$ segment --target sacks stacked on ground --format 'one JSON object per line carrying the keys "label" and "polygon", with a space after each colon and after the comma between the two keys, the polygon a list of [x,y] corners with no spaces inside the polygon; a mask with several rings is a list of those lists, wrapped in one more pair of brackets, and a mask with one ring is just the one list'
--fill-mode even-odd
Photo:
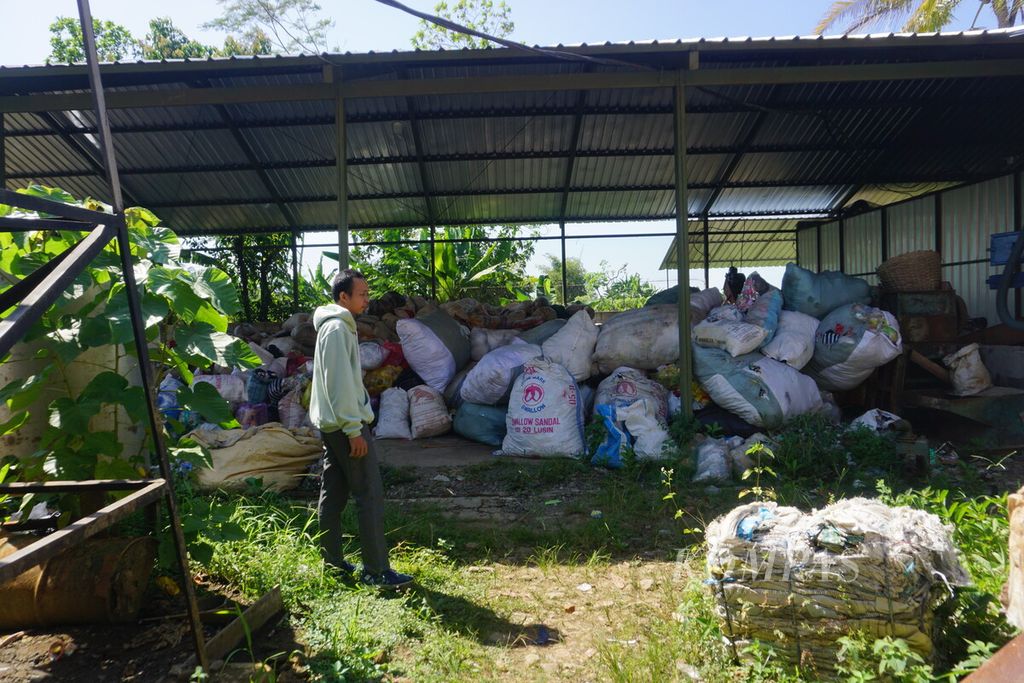
{"label": "sacks stacked on ground", "polygon": [[588,313],[581,310],[573,315],[562,328],[542,343],[542,350],[545,357],[565,367],[573,376],[577,382],[585,381],[591,376],[592,358],[599,335],[599,330]]}
{"label": "sacks stacked on ground", "polygon": [[412,438],[417,439],[443,435],[450,431],[452,422],[443,398],[439,392],[427,385],[421,385],[408,390],[409,406],[409,414]]}
{"label": "sacks stacked on ground", "polygon": [[817,329],[814,354],[807,370],[821,388],[832,391],[853,389],[865,381],[874,369],[883,365],[898,357],[902,350],[900,333],[897,321],[890,313],[861,304],[852,304],[840,307],[827,315]]}
{"label": "sacks stacked on ground", "polygon": [[538,357],[527,364],[514,384],[506,417],[507,433],[502,444],[501,453],[505,455],[548,457],[575,457],[584,453],[583,416],[580,392],[571,374],[564,367]]}
{"label": "sacks stacked on ground", "polygon": [[453,423],[453,430],[459,435],[471,440],[495,447],[501,446],[507,432],[506,421],[507,408],[463,402],[456,411]]}
{"label": "sacks stacked on ground", "polygon": [[467,365],[470,359],[470,343],[459,324],[444,311],[439,310],[420,319],[407,319],[399,320],[396,327],[406,360],[411,368],[422,378],[425,383],[437,391],[442,393],[457,372]]}
{"label": "sacks stacked on ground", "polygon": [[471,348],[471,360],[480,361],[487,353],[510,343],[520,334],[519,330],[472,328],[470,336]]}
{"label": "sacks stacked on ground", "polygon": [[692,338],[696,343],[707,347],[724,349],[734,356],[753,352],[771,341],[778,327],[783,303],[781,292],[773,288],[756,273],[752,273],[746,280],[735,304],[721,306],[708,312],[705,319],[693,327]]}
{"label": "sacks stacked on ground", "polygon": [[912,649],[928,659],[932,656],[933,609],[949,592],[949,587],[969,583],[951,539],[951,528],[943,526],[936,516],[916,509],[889,507],[875,500],[847,499],[808,514],[770,502],[742,505],[711,523],[706,530],[708,583],[713,588],[723,633],[739,652],[755,639],[772,645],[785,660],[821,675],[832,673],[838,638],[860,631],[874,638],[892,636],[906,640]]}
{"label": "sacks stacked on ground", "polygon": [[253,478],[262,479],[264,488],[278,492],[297,487],[308,465],[318,459],[322,453],[322,446],[318,433],[312,429],[286,429],[280,424],[273,422],[247,429],[222,430],[211,424],[190,432],[188,436],[209,450],[213,467],[197,469],[198,484],[205,488],[239,489],[247,485],[246,480]]}
{"label": "sacks stacked on ground", "polygon": [[766,356],[786,364],[798,370],[804,368],[813,356],[817,329],[820,321],[806,314],[795,311],[782,310],[780,315],[779,326],[773,339],[762,347],[761,351]]}
{"label": "sacks stacked on ground", "polygon": [[381,394],[379,414],[373,435],[378,439],[412,439],[409,420],[409,408],[410,404],[408,394],[405,390],[396,387],[387,389]]}
{"label": "sacks stacked on ground", "polygon": [[515,377],[525,362],[541,355],[541,347],[516,339],[513,343],[495,349],[484,356],[466,376],[460,391],[463,401],[485,405],[495,405],[505,402]]}
{"label": "sacks stacked on ground", "polygon": [[793,368],[757,353],[732,357],[725,351],[695,345],[693,349],[694,375],[716,404],[737,415],[753,426],[772,429],[779,427],[790,418],[819,409],[822,405],[820,392],[812,379]]}
{"label": "sacks stacked on ground", "polygon": [[622,366],[653,371],[662,365],[676,361],[679,356],[678,308],[674,305],[658,305],[630,311],[617,315],[604,324],[598,337],[593,359],[601,373],[609,373]]}
{"label": "sacks stacked on ground", "polygon": [[608,405],[618,408],[626,407],[645,399],[650,410],[661,425],[668,425],[668,408],[667,391],[661,383],[649,378],[641,371],[628,367],[619,367],[599,384],[595,400],[595,406]]}
{"label": "sacks stacked on ground", "polygon": [[865,280],[834,271],[815,273],[791,263],[786,266],[782,287],[785,309],[800,312],[820,319],[842,306],[855,303],[866,304],[871,300],[871,287]]}

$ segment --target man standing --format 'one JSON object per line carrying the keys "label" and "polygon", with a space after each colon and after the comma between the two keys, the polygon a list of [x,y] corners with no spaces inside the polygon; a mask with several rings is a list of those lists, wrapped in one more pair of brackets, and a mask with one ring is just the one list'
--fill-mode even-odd
{"label": "man standing", "polygon": [[396,588],[411,583],[413,578],[390,569],[383,523],[383,491],[374,442],[368,426],[374,419],[369,397],[362,380],[355,316],[365,311],[369,304],[368,284],[363,275],[356,270],[345,270],[336,275],[331,296],[337,303],[319,307],[314,314],[314,326],[317,331],[309,418],[321,432],[325,450],[324,465],[318,509],[321,551],[327,563],[347,573],[355,572],[355,567],[344,560],[341,551],[342,539],[341,516],[350,494],[356,499],[363,568],[360,578],[364,583],[383,588]]}

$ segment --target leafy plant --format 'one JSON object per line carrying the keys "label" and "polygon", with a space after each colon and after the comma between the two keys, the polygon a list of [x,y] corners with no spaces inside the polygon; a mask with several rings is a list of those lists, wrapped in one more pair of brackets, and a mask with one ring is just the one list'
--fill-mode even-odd
{"label": "leafy plant", "polygon": [[909,645],[905,640],[889,636],[873,640],[863,634],[858,634],[842,637],[838,640],[840,647],[836,661],[836,669],[846,676],[846,680],[858,682],[881,681],[892,683],[930,683],[934,677],[932,667],[926,663],[920,654],[910,649]]}
{"label": "leafy plant", "polygon": [[739,492],[738,498],[742,498],[748,495],[753,495],[754,499],[760,501],[774,500],[778,497],[773,488],[766,486],[762,486],[762,476],[775,478],[776,474],[766,463],[774,459],[774,454],[772,450],[762,443],[756,443],[746,450],[746,455],[754,459],[754,465],[743,473],[741,478],[745,481],[754,476],[754,485]]}
{"label": "leafy plant", "polygon": [[[146,425],[146,397],[132,379],[139,368],[117,243],[111,242],[25,335],[23,349],[31,349],[40,371],[11,382],[0,390],[9,417],[0,429],[0,434],[24,428],[31,421],[47,420],[37,452],[21,460],[21,477],[31,480],[50,478],[79,479],[128,478],[138,476],[139,467],[146,463],[150,433],[136,452],[125,452],[119,431],[125,420]],[[245,342],[226,334],[229,316],[239,313],[238,297],[228,275],[215,267],[180,263],[178,238],[146,209],[135,207],[125,212],[150,357],[156,370],[156,385],[172,367],[188,385],[194,366],[257,367],[260,361]],[[0,233],[0,272],[3,276],[2,290],[29,274],[44,262],[77,244],[86,234],[81,232],[43,230],[19,233]],[[183,389],[179,393],[180,402],[218,422],[232,421],[228,405],[210,386]],[[74,204],[74,198],[62,190],[33,185],[19,192]],[[80,515],[76,497],[66,497],[64,508]],[[43,397],[49,398],[44,414],[30,415]],[[108,208],[89,198],[80,204],[97,211]],[[0,214],[36,215],[0,205]],[[96,418],[102,414],[110,418],[102,429]]]}

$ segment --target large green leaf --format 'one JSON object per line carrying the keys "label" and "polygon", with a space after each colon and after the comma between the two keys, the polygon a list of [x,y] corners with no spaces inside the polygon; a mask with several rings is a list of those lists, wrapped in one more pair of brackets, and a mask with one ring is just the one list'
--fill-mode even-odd
{"label": "large green leaf", "polygon": [[197,365],[207,365],[202,360],[227,367],[256,368],[263,363],[252,351],[248,344],[242,340],[216,330],[207,324],[197,323],[190,325],[180,325],[175,332],[176,348],[179,354],[184,354]]}
{"label": "large green leaf", "polygon": [[134,466],[124,459],[110,457],[112,458],[99,458],[96,464],[94,476],[98,479],[135,479],[139,477],[139,474]]}
{"label": "large green leaf", "polygon": [[88,424],[90,419],[98,413],[101,402],[93,400],[78,401],[65,397],[61,397],[52,402],[49,407],[50,412],[49,419],[50,426],[67,434],[88,434]]}
{"label": "large green leaf", "polygon": [[193,276],[186,269],[169,268],[157,266],[151,268],[147,276],[147,281],[150,291],[165,298],[171,310],[183,321],[187,323],[199,322],[208,324],[217,331],[227,332],[227,317],[216,310],[212,304],[196,293],[199,285]]}
{"label": "large green leaf", "polygon": [[178,238],[170,229],[162,227],[153,227],[144,232],[133,232],[134,253],[139,257],[161,265],[177,261],[180,257],[181,248]]}
{"label": "large green leaf", "polygon": [[225,399],[221,397],[214,386],[205,382],[197,382],[193,388],[183,387],[178,390],[178,403],[183,409],[192,410],[201,414],[207,421],[218,423],[227,422],[233,419],[233,416],[230,405]]}
{"label": "large green leaf", "polygon": [[120,456],[124,447],[119,438],[117,433],[112,431],[94,431],[83,434],[82,443],[79,452],[97,456],[106,456],[110,458],[116,458]]}
{"label": "large green leaf", "polygon": [[53,366],[47,366],[37,374],[23,379],[14,380],[0,389],[0,402],[6,403],[10,411],[15,412],[26,408],[37,400],[48,376]]}
{"label": "large green leaf", "polygon": [[79,400],[92,400],[104,403],[120,403],[122,394],[129,387],[129,382],[117,372],[107,371],[98,374],[88,383],[79,396]]}
{"label": "large green leaf", "polygon": [[218,268],[208,267],[201,272],[196,289],[200,296],[210,301],[219,311],[231,316],[237,315],[241,309],[236,288],[227,274]]}
{"label": "large green leaf", "polygon": [[[110,335],[108,343],[121,344],[126,344],[134,340],[126,288],[123,283],[118,283],[112,288],[109,300],[101,316],[109,327]],[[145,292],[141,299],[141,309],[143,317],[143,324],[146,329],[156,326],[168,316],[169,310],[167,301],[164,297]],[[87,340],[83,338],[83,343],[89,345]]]}
{"label": "large green leaf", "polygon": [[147,419],[148,409],[145,393],[141,386],[130,386],[121,395],[121,399],[119,402],[125,409],[131,419],[137,423],[143,422]]}
{"label": "large green leaf", "polygon": [[9,420],[0,424],[0,436],[2,436],[15,431],[25,424],[29,418],[29,413],[26,411],[22,411],[14,414]]}

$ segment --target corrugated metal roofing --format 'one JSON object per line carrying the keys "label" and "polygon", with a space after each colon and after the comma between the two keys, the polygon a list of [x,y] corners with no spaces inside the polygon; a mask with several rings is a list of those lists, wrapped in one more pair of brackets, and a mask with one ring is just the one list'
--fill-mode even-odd
{"label": "corrugated metal roofing", "polygon": [[[571,47],[574,53],[631,63],[654,73],[691,67],[691,50],[699,53],[699,72],[722,73],[736,69],[835,66],[837,82],[687,86],[688,214],[697,217],[776,217],[765,224],[780,225],[794,216],[834,217],[854,198],[882,201],[923,192],[941,183],[959,183],[1003,173],[1024,159],[1024,129],[1006,125],[1006,113],[1024,105],[1024,66],[991,77],[845,81],[842,66],[939,61],[1024,60],[1024,33],[1020,29],[932,34],[882,34],[858,36],[691,39]],[[437,223],[533,223],[661,219],[674,217],[674,131],[671,87],[628,88],[359,97],[346,100],[350,221],[353,228],[409,226]],[[183,234],[296,228],[301,231],[335,229],[336,201],[334,101],[316,100],[110,109],[122,184],[131,200],[152,207]],[[347,82],[486,78],[623,73],[629,68],[492,49],[484,50],[239,58],[115,64],[103,67],[105,83],[113,93],[250,87],[267,90],[323,83],[326,66],[341,66]],[[104,199],[91,111],[45,114],[9,113],[4,116],[5,180],[10,188],[40,181]],[[85,92],[82,66],[0,67],[0,96]],[[794,238],[710,246],[715,262],[793,258]]]}

